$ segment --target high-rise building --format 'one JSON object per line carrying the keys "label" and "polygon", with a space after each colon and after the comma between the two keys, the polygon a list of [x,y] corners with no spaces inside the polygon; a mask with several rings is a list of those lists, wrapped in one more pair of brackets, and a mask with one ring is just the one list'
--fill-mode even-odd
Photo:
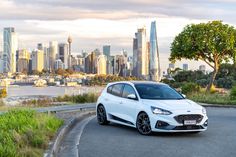
{"label": "high-rise building", "polygon": [[72,58],[71,51],[72,38],[73,37],[69,36],[67,42],[68,40],[69,48],[69,52],[68,65],[69,70],[71,67],[71,56]]}
{"label": "high-rise building", "polygon": [[42,71],[44,67],[44,54],[42,50],[34,50],[32,53],[32,57],[31,55],[32,61],[32,70],[35,71],[42,72]]}
{"label": "high-rise building", "polygon": [[107,57],[104,55],[99,55],[97,59],[97,74],[102,75],[100,74],[106,75],[107,73],[106,69]]}
{"label": "high-rise building", "polygon": [[9,28],[4,28],[3,39],[4,43],[3,50],[3,71],[5,72],[9,72],[13,73],[16,72],[16,51],[18,48],[18,44],[17,35],[14,28],[12,27],[7,27]]}
{"label": "high-rise building", "polygon": [[50,64],[49,66],[50,59],[49,52],[49,48],[48,48],[42,43],[38,43],[37,45],[37,49],[40,50],[42,50],[44,53],[44,70],[48,70],[49,72],[50,68]]}
{"label": "high-rise building", "polygon": [[69,48],[67,43],[63,43],[59,44],[59,59],[64,63],[65,67],[65,69],[68,69],[69,67]]}
{"label": "high-rise building", "polygon": [[133,66],[134,70],[133,72],[134,76],[140,77],[141,78],[145,78],[145,80],[148,76],[149,63],[148,58],[149,58],[148,53],[146,37],[146,28],[140,28],[142,29],[137,29],[139,30],[135,33],[135,37],[133,41]]}
{"label": "high-rise building", "polygon": [[188,70],[188,64],[183,64],[183,70],[186,71]]}
{"label": "high-rise building", "polygon": [[52,71],[54,70],[55,62],[58,51],[58,42],[56,41],[52,41],[50,42],[49,43],[49,70]]}
{"label": "high-rise building", "polygon": [[150,80],[155,81],[159,81],[160,79],[161,72],[160,69],[160,64],[158,48],[157,38],[156,25],[156,21],[154,21],[151,23],[150,40],[150,56],[149,54],[150,58],[150,66],[149,68]]}
{"label": "high-rise building", "polygon": [[107,59],[107,71],[106,69],[107,73],[108,74],[114,74],[114,56],[108,56]]}
{"label": "high-rise building", "polygon": [[4,52],[0,51],[0,73],[3,73],[3,53]]}
{"label": "high-rise building", "polygon": [[90,73],[95,74],[96,72],[96,64],[95,66],[96,62],[96,56],[95,52],[92,52],[92,53],[88,55],[85,59],[85,73],[89,73],[92,74]]}
{"label": "high-rise building", "polygon": [[110,55],[110,50],[111,46],[109,45],[104,45],[103,48],[103,54],[107,56],[108,58]]}
{"label": "high-rise building", "polygon": [[126,68],[126,63],[127,63],[124,55],[116,55],[114,58],[114,74],[121,76],[125,76]]}
{"label": "high-rise building", "polygon": [[62,59],[57,59],[55,62],[55,70],[61,69],[65,69],[65,65],[64,64],[61,60]]}
{"label": "high-rise building", "polygon": [[17,67],[16,65],[17,69],[17,72],[21,72],[25,73],[29,72],[29,65],[30,55],[29,51],[25,49],[22,49],[17,51],[17,56],[16,54],[17,58]]}

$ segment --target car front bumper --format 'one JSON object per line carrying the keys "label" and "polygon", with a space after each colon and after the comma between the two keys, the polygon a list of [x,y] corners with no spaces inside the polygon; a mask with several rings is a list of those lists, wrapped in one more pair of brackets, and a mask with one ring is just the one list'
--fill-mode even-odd
{"label": "car front bumper", "polygon": [[[175,116],[182,115],[181,113],[174,115],[156,115],[152,114],[151,118],[150,116],[151,127],[153,132],[199,132],[207,130],[208,124],[208,118],[206,115],[200,114],[202,117],[201,121],[198,122],[194,125],[186,125],[182,122],[178,122],[175,118]],[[192,113],[188,115],[194,115],[198,113],[196,113]],[[183,115],[187,115],[189,114],[185,114]],[[199,116],[199,113],[198,114]]]}

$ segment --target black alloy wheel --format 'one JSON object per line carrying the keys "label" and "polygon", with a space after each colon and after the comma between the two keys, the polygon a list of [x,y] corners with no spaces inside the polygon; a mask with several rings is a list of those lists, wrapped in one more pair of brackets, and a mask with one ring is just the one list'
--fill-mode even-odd
{"label": "black alloy wheel", "polygon": [[103,105],[99,105],[97,108],[97,120],[100,125],[105,125],[109,123],[109,121],[107,121],[106,113],[105,109]]}
{"label": "black alloy wheel", "polygon": [[152,131],[151,128],[150,121],[148,115],[145,113],[143,112],[139,114],[137,118],[136,123],[137,130],[138,130],[140,134],[145,135],[150,135]]}

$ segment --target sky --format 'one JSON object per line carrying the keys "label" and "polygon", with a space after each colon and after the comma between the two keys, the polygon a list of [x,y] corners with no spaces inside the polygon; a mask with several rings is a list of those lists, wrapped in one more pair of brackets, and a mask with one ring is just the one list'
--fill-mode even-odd
{"label": "sky", "polygon": [[[170,54],[170,46],[175,36],[179,34],[187,24],[206,22],[212,20],[220,20],[231,25],[236,26],[236,0],[0,0],[0,29],[3,30],[4,27],[15,27],[19,40],[19,48],[35,49],[38,43],[47,43],[56,39],[59,42],[66,42],[68,36],[71,35],[73,40],[72,45],[72,51],[79,54],[82,50],[90,52],[97,48],[101,50],[103,45],[111,44],[111,54],[120,54],[123,48],[128,51],[129,55],[132,55],[132,46],[134,35],[137,29],[145,26],[147,30],[147,39],[149,39],[149,34],[151,21],[156,20],[157,24],[157,33],[161,67],[162,71],[166,70],[169,63],[168,58]],[[182,67],[182,63],[188,63],[191,69],[197,69],[204,62],[197,62],[182,60],[181,62],[177,62],[176,65]],[[2,31],[0,37],[0,51],[2,48]]]}

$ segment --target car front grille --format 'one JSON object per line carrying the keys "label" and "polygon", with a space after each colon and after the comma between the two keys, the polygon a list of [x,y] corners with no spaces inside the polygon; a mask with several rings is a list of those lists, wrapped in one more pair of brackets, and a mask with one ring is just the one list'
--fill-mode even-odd
{"label": "car front grille", "polygon": [[200,123],[202,121],[203,117],[202,115],[198,114],[189,114],[187,115],[179,115],[174,117],[177,122],[183,124],[185,120],[196,120],[197,123]]}

